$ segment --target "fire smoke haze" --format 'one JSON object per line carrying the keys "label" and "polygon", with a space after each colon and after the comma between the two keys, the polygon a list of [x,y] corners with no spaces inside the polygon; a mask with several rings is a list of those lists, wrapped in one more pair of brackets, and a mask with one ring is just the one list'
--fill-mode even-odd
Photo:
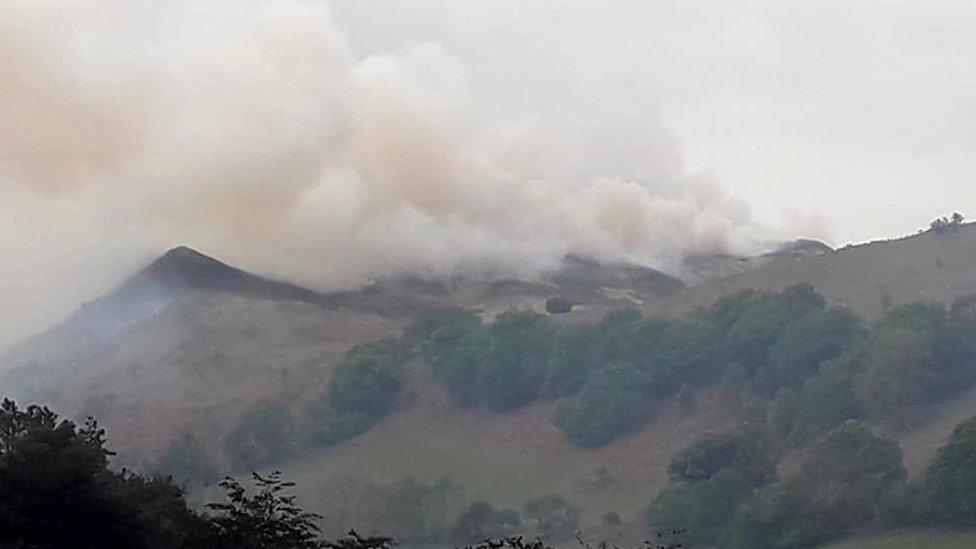
{"label": "fire smoke haze", "polygon": [[[850,239],[897,233],[950,209],[965,209],[976,197],[971,185],[973,104],[972,48],[960,43],[975,16],[963,3],[923,11],[901,3],[830,10],[830,4],[746,4],[733,11],[726,3],[622,2],[613,10],[598,2],[344,2],[250,1],[166,2],[107,0],[92,5],[38,0],[8,0],[0,6],[0,250],[2,261],[0,344],[38,330],[168,246],[184,242],[254,270],[326,289],[393,272],[534,272],[570,252],[673,269],[685,252],[753,251],[774,238],[793,235]],[[937,200],[910,189],[944,191]]]}

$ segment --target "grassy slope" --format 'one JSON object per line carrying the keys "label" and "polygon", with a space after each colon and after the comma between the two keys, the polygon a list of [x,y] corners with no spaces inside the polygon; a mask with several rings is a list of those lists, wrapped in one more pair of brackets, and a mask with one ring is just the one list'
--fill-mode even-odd
{"label": "grassy slope", "polygon": [[976,547],[976,532],[958,532],[934,530],[925,530],[923,531],[909,531],[877,536],[853,538],[824,546],[824,549],[968,549]]}
{"label": "grassy slope", "polygon": [[[410,385],[417,397],[410,409],[399,411],[370,432],[337,448],[320,450],[283,466],[286,477],[298,481],[304,501],[322,513],[329,514],[328,484],[338,478],[363,475],[378,483],[396,481],[408,475],[431,481],[446,475],[465,487],[468,498],[483,496],[496,505],[518,508],[529,497],[558,493],[586,506],[584,521],[593,525],[604,511],[613,510],[630,519],[637,519],[652,495],[666,483],[666,468],[673,454],[690,443],[698,435],[707,430],[719,431],[732,427],[729,410],[713,395],[701,395],[698,413],[683,416],[669,406],[662,410],[660,418],[638,434],[599,450],[579,450],[568,443],[551,421],[555,402],[531,405],[517,412],[500,414],[482,410],[455,410],[421,365],[412,364]],[[605,466],[613,482],[602,488],[593,486],[598,467]]]}
{"label": "grassy slope", "polygon": [[672,297],[648,305],[649,312],[680,313],[712,303],[722,295],[748,288],[779,290],[799,282],[810,282],[834,304],[848,306],[864,318],[876,318],[883,313],[882,295],[887,292],[892,296],[894,305],[919,300],[949,303],[958,295],[976,293],[976,224],[969,224],[950,234],[928,233],[891,241],[881,241],[842,249],[832,253],[800,259],[783,259],[746,273],[704,283]]}

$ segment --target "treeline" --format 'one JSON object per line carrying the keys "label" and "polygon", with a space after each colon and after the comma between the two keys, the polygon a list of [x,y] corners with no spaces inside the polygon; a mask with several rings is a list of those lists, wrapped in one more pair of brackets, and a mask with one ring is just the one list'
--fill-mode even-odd
{"label": "treeline", "polygon": [[644,318],[635,310],[613,311],[597,324],[560,324],[543,315],[524,311],[508,312],[486,326],[471,312],[460,310],[439,311],[422,319],[410,332],[422,356],[459,406],[482,406],[499,411],[512,410],[541,398],[570,397],[558,408],[554,420],[570,441],[584,447],[597,447],[644,425],[668,398],[692,399],[696,389],[719,384],[736,395],[768,408],[780,437],[792,444],[802,443],[849,418],[905,425],[915,407],[971,386],[975,379],[976,331],[970,321],[949,315],[941,305],[911,304],[891,309],[885,318],[868,328],[847,309],[832,307],[809,285],[801,284],[777,293],[746,291],[723,298],[713,305],[683,319]]}
{"label": "treeline", "polygon": [[417,545],[444,545],[473,543],[489,537],[512,535],[519,533],[539,536],[551,541],[561,541],[571,538],[577,531],[581,514],[580,508],[561,496],[547,495],[530,498],[518,508],[497,508],[482,497],[467,498],[464,487],[448,478],[428,482],[410,477],[388,484],[376,485],[361,478],[333,478],[319,486],[318,495],[309,502],[327,517],[322,527],[328,531],[342,532],[352,523],[364,529],[393,533],[402,543]]}
{"label": "treeline", "polygon": [[[363,538],[355,535],[333,542],[320,538],[321,516],[302,509],[288,492],[293,485],[282,480],[279,473],[251,474],[251,487],[227,476],[218,484],[224,493],[223,500],[207,504],[202,512],[187,506],[182,489],[169,477],[149,477],[111,469],[104,431],[91,419],[81,428],[44,407],[30,406],[21,410],[13,401],[5,400],[0,406],[0,548],[58,549],[62,548],[179,549],[387,549],[396,541],[390,537]],[[478,543],[491,536],[513,536],[525,530],[545,539],[564,540],[576,534],[581,510],[560,496],[544,496],[527,500],[520,510],[498,509],[480,498],[466,503],[461,487],[447,479],[428,483],[409,478],[374,491],[383,508],[375,518],[375,528],[396,533],[398,542],[421,543]],[[345,504],[349,494],[334,489],[320,497]]]}
{"label": "treeline", "polygon": [[335,445],[363,433],[392,411],[401,395],[402,382],[402,363],[405,359],[399,339],[357,346],[347,353],[339,363],[324,390],[301,405],[267,399],[259,401],[244,411],[221,440],[223,457],[203,444],[191,432],[176,438],[149,468],[153,472],[173,475],[181,483],[188,486],[210,484],[216,480],[218,470],[225,469],[244,471],[260,469],[288,458],[309,447]]}
{"label": "treeline", "polygon": [[7,549],[115,548],[126,549],[310,549],[332,546],[318,538],[317,515],[303,511],[285,491],[290,485],[276,475],[254,475],[255,493],[230,477],[221,483],[226,495],[222,501],[208,505],[209,512],[198,512],[187,506],[182,489],[169,478],[144,476],[110,469],[105,434],[92,419],[80,427],[37,405],[21,409],[8,399],[0,403],[0,547]]}
{"label": "treeline", "polygon": [[973,528],[976,524],[976,420],[976,416],[956,428],[947,443],[940,448],[925,474],[916,480],[908,480],[898,442],[875,435],[867,424],[851,419],[823,434],[796,456],[780,479],[775,475],[776,448],[745,434],[714,435],[703,439],[675,458],[670,466],[671,485],[657,496],[647,510],[648,524],[660,529],[679,528],[687,532],[685,540],[690,545],[715,546],[724,549],[781,549],[810,547],[860,531],[912,527]]}
{"label": "treeline", "polygon": [[[582,447],[597,447],[643,427],[670,399],[692,406],[698,389],[722,386],[733,400],[745,400],[767,417],[784,444],[803,444],[849,418],[904,427],[911,420],[914,411],[932,401],[969,387],[976,381],[976,330],[968,316],[950,314],[940,305],[917,303],[891,308],[884,318],[868,327],[847,309],[830,306],[810,285],[800,284],[778,292],[746,291],[727,296],[683,319],[645,318],[636,310],[614,310],[598,323],[567,323],[529,311],[509,311],[485,325],[473,311],[453,308],[427,312],[405,329],[399,338],[357,347],[344,356],[324,391],[300,409],[288,403],[261,401],[245,412],[224,438],[223,452],[238,471],[264,467],[307,447],[338,444],[367,430],[392,411],[403,396],[403,363],[418,354],[460,407],[482,407],[505,413],[541,399],[562,398],[553,420],[571,442]],[[192,481],[212,480],[214,467],[193,437],[183,437],[162,457],[158,469]]]}

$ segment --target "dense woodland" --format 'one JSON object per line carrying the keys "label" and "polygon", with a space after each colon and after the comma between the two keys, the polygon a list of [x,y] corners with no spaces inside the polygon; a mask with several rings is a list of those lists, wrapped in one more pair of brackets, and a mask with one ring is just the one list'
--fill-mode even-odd
{"label": "dense woodland", "polygon": [[[394,411],[403,398],[405,362],[420,359],[460,407],[482,407],[502,414],[542,399],[560,399],[553,421],[571,443],[584,448],[599,447],[640,429],[668,403],[693,411],[698,391],[711,387],[739,403],[742,421],[738,431],[706,436],[675,457],[669,469],[671,485],[658,494],[648,494],[647,524],[658,529],[687,531],[685,544],[754,549],[811,546],[858,530],[910,525],[976,526],[976,419],[959,426],[921,479],[908,481],[898,443],[879,436],[879,426],[894,430],[910,424],[930,403],[971,387],[976,379],[976,324],[961,309],[921,303],[892,307],[884,317],[869,326],[845,309],[832,307],[809,285],[798,285],[777,293],[750,291],[728,296],[688,317],[679,319],[644,318],[637,310],[618,310],[594,324],[565,322],[529,311],[511,311],[485,325],[471,310],[443,309],[424,314],[397,338],[355,348],[343,360],[321,396],[296,408],[266,400],[247,411],[224,438],[223,449],[238,473],[266,468],[306,447],[339,444],[367,430]],[[20,410],[9,400],[3,405],[0,438],[0,547],[55,547],[68,538],[77,546],[162,547],[250,547],[238,538],[241,528],[262,528],[272,515],[291,524],[292,545],[258,544],[253,547],[312,547],[317,516],[303,512],[280,491],[288,486],[278,478],[254,476],[259,494],[252,496],[232,478],[222,481],[228,499],[203,513],[186,506],[181,487],[215,482],[218,474],[210,451],[192,436],[180,437],[159,459],[154,470],[177,479],[111,471],[103,432],[92,421],[81,428],[36,405]],[[446,479],[432,483],[406,479],[375,490],[384,530],[410,543],[473,543],[485,537],[527,531],[555,541],[571,539],[579,525],[580,509],[558,495],[535,498],[518,509],[496,509],[483,500],[466,501],[461,487]]]}

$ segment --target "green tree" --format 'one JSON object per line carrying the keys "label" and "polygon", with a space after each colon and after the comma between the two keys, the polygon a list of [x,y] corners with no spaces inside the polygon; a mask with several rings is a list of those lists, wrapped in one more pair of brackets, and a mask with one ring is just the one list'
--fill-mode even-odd
{"label": "green tree", "polygon": [[738,472],[751,486],[761,486],[771,481],[774,475],[775,463],[766,453],[760,441],[740,435],[732,434],[718,434],[704,437],[688,448],[678,453],[672,460],[668,469],[669,475],[673,483],[689,483],[707,480],[721,471],[728,470]]}
{"label": "green tree", "polygon": [[400,369],[393,356],[389,345],[375,344],[356,347],[345,356],[330,380],[328,391],[328,401],[332,408],[340,414],[362,414],[374,420],[384,417],[392,408],[395,402],[395,398],[402,385]]}
{"label": "green tree", "polygon": [[526,311],[513,311],[501,314],[487,329],[492,342],[488,360],[484,363],[479,380],[482,387],[484,404],[495,410],[510,410],[528,404],[539,396],[546,377],[555,332],[551,323],[545,316]]}
{"label": "green tree", "polygon": [[295,502],[295,496],[285,493],[295,484],[281,480],[280,471],[264,476],[253,472],[252,479],[257,492],[252,495],[238,480],[228,477],[219,483],[225,492],[225,502],[207,503],[207,508],[217,513],[210,520],[213,527],[213,546],[223,549],[314,549],[323,546],[317,539],[319,532],[316,522],[322,517],[302,510]]}
{"label": "green tree", "polygon": [[454,402],[461,406],[477,406],[483,402],[483,391],[480,385],[482,369],[488,358],[491,347],[491,341],[484,326],[475,317],[475,323],[469,319],[443,325],[432,332],[428,338],[421,343],[421,354],[434,373],[446,386]]}
{"label": "green tree", "polygon": [[565,403],[558,408],[554,420],[556,424],[573,443],[582,447],[598,447],[606,444],[619,435],[633,430],[641,426],[648,416],[650,401],[647,397],[650,385],[647,376],[632,366],[616,364],[607,366],[593,373],[575,402]]}
{"label": "green tree", "polygon": [[942,523],[958,526],[969,527],[976,525],[976,415],[956,427],[945,445],[939,449],[928,470],[926,478],[926,488],[933,518]]}
{"label": "green tree", "polygon": [[687,530],[682,540],[691,545],[712,545],[718,540],[728,522],[740,504],[752,495],[752,487],[749,481],[740,473],[731,469],[722,469],[707,478],[693,482],[673,484],[659,494],[647,509],[647,517],[649,524],[660,531]]}
{"label": "green tree", "polygon": [[170,548],[191,547],[207,530],[206,522],[186,506],[181,489],[165,479],[151,479],[127,473],[117,473],[108,468],[109,451],[106,447],[104,432],[91,418],[80,428],[46,408],[35,406],[20,409],[13,401],[4,400],[0,408],[0,547],[50,549],[67,547],[90,549],[109,547],[130,548]]}

